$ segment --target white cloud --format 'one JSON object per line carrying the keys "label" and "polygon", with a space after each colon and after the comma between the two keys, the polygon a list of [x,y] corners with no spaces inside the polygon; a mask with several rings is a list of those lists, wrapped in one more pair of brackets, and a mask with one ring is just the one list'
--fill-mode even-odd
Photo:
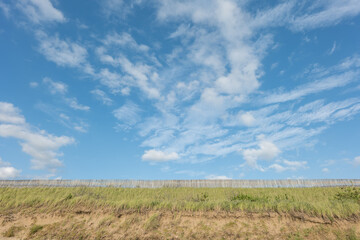
{"label": "white cloud", "polygon": [[255,121],[256,121],[252,114],[250,112],[246,112],[246,113],[240,115],[240,117],[241,121],[244,125],[249,127],[254,125]]}
{"label": "white cloud", "polygon": [[17,108],[13,106],[13,104],[5,102],[0,102],[0,123],[17,124],[25,124],[25,118],[20,114],[20,110]]}
{"label": "white cloud", "polygon": [[66,19],[61,11],[55,8],[52,4],[50,0],[22,0],[17,2],[16,7],[22,11],[29,19],[31,21],[36,24],[46,22],[64,22],[67,20]]}
{"label": "white cloud", "polygon": [[[249,18],[240,5],[232,1],[159,1],[158,17],[159,21],[176,20],[183,18],[190,20],[197,28],[194,33],[191,31],[185,31],[180,28],[170,36],[183,36],[188,37],[191,33],[196,37],[193,45],[190,46],[191,54],[190,61],[196,61],[197,64],[202,64],[213,69],[215,73],[222,74],[218,76],[214,76],[216,80],[215,85],[218,91],[227,94],[247,94],[252,92],[259,87],[258,77],[260,76],[260,61],[262,53],[256,51],[260,49],[265,49],[269,42],[267,41],[258,41],[260,45],[255,48],[255,45],[249,44],[249,38],[252,36],[253,32],[249,24]],[[230,70],[223,74],[219,66],[227,65]],[[210,32],[209,29],[215,29]],[[206,26],[211,28],[203,27]]]}
{"label": "white cloud", "polygon": [[40,44],[39,50],[46,58],[46,59],[55,63],[60,66],[79,67],[83,67],[85,70],[86,66],[87,50],[83,47],[76,43],[72,42],[68,40],[62,40],[56,35],[53,37],[48,36],[47,34],[41,31],[37,31],[36,36]]}
{"label": "white cloud", "polygon": [[99,89],[95,89],[90,92],[97,98],[95,99],[101,100],[103,104],[108,105],[112,105],[113,102],[111,98],[109,98],[105,92]]}
{"label": "white cloud", "polygon": [[54,81],[47,77],[46,76],[43,80],[43,83],[47,85],[51,94],[65,94],[67,91],[68,86],[65,83],[59,82]]}
{"label": "white cloud", "polygon": [[35,88],[38,87],[39,83],[38,85],[38,82],[30,82],[29,85],[31,88]]}
{"label": "white cloud", "polygon": [[2,159],[0,156],[0,180],[8,179],[12,179],[18,177],[22,171],[10,166],[12,165],[11,164],[7,162],[2,161]]}
{"label": "white cloud", "polygon": [[138,51],[145,51],[145,52],[149,50],[149,47],[145,45],[137,43],[130,34],[124,32],[120,34],[116,33],[110,34],[108,34],[103,41],[105,45],[118,45],[127,48],[132,48]]}
{"label": "white cloud", "polygon": [[289,170],[294,171],[296,171],[302,168],[306,168],[307,162],[305,161],[292,161],[284,160],[282,161],[283,165],[278,164],[278,163],[273,164],[268,167],[269,169],[273,169],[277,172],[281,172]]}
{"label": "white cloud", "polygon": [[0,120],[0,136],[6,138],[15,138],[19,140],[22,148],[22,151],[28,154],[32,157],[31,161],[33,169],[45,169],[54,170],[63,164],[57,157],[63,155],[57,151],[61,147],[74,143],[74,139],[70,137],[64,136],[59,137],[49,134],[43,130],[38,130],[32,127],[26,122],[24,117],[20,115],[20,110],[12,105],[14,104],[4,102],[0,102],[0,112],[4,115]]}
{"label": "white cloud", "polygon": [[117,109],[113,111],[114,116],[119,120],[120,120],[122,124],[124,124],[128,126],[131,126],[137,123],[140,119],[140,114],[141,110],[139,107],[139,106],[132,102],[128,102],[124,104],[124,105]]}
{"label": "white cloud", "polygon": [[360,166],[360,156],[358,156],[354,158],[353,163],[355,166]]}
{"label": "white cloud", "polygon": [[160,93],[158,89],[154,87],[150,86],[149,76],[153,75],[153,73],[148,65],[140,63],[135,64],[131,62],[125,57],[120,57],[118,60],[120,65],[124,72],[125,72],[137,80],[137,85],[142,91],[146,93],[149,98],[158,98],[160,97]]}
{"label": "white cloud", "polygon": [[[116,57],[111,56],[107,53],[107,49],[104,47],[98,47],[96,52],[100,59],[103,63],[108,64],[114,67],[120,67],[122,71],[122,75],[116,72],[111,72],[106,68],[101,70],[98,76],[102,84],[108,87],[115,93],[120,92],[126,95],[129,86],[135,86],[139,88],[146,94],[148,98],[159,99],[160,97],[159,86],[153,86],[157,83],[158,75],[153,66],[147,65],[144,61],[132,62],[128,57],[124,56],[122,52],[118,53]],[[144,58],[143,54],[141,58]]]}
{"label": "white cloud", "polygon": [[83,122],[79,122],[79,123],[74,124],[74,130],[78,131],[79,132],[85,133],[88,132],[89,125],[88,124]]}
{"label": "white cloud", "polygon": [[164,152],[159,150],[152,149],[150,150],[146,150],[144,154],[142,156],[142,160],[146,161],[155,162],[164,162],[171,161],[179,159],[179,155],[175,152],[167,153]]}
{"label": "white cloud", "polygon": [[233,179],[223,175],[209,175],[205,177],[206,179],[215,180],[228,180]]}
{"label": "white cloud", "polygon": [[87,111],[91,110],[90,109],[90,107],[85,105],[79,104],[78,101],[75,97],[70,97],[72,98],[64,98],[65,101],[69,106],[70,107],[76,110]]}
{"label": "white cloud", "polygon": [[271,160],[278,156],[281,152],[276,145],[272,142],[264,139],[264,135],[257,138],[259,138],[259,142],[258,144],[259,148],[246,149],[242,151],[242,154],[247,164],[252,167],[259,169],[261,169],[262,168],[258,166],[257,161],[260,160]]}
{"label": "white cloud", "polygon": [[62,113],[58,116],[61,116],[59,117],[65,120],[70,120],[70,117],[65,114]]}
{"label": "white cloud", "polygon": [[329,169],[327,168],[323,168],[321,171],[325,173],[328,173],[329,171]]}
{"label": "white cloud", "polygon": [[122,90],[125,84],[122,80],[124,77],[117,73],[111,72],[106,68],[105,69],[101,69],[99,73],[97,75],[100,80],[100,83],[109,88],[110,88],[113,93],[116,93]]}
{"label": "white cloud", "polygon": [[100,2],[103,13],[109,18],[111,17],[118,18],[124,18],[129,14],[130,14],[133,7],[142,3],[142,0],[134,0],[130,1],[118,0],[104,0]]}
{"label": "white cloud", "polygon": [[20,170],[16,169],[13,167],[0,167],[0,179],[4,180],[7,179],[11,179],[15,178],[19,176],[21,172]]}

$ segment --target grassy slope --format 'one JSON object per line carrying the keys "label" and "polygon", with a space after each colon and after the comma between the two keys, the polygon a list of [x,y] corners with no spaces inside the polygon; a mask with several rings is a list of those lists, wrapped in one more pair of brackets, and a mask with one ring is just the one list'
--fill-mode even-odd
{"label": "grassy slope", "polygon": [[116,188],[0,188],[0,212],[12,209],[28,207],[40,207],[46,211],[76,208],[80,206],[91,209],[101,208],[114,209],[155,210],[165,210],[208,211],[212,210],[223,211],[268,212],[293,212],[304,213],[310,216],[320,216],[345,218],[356,215],[360,216],[360,188],[294,188],[296,189],[284,188],[244,189],[222,188],[174,188],[144,189],[136,188],[132,189]]}

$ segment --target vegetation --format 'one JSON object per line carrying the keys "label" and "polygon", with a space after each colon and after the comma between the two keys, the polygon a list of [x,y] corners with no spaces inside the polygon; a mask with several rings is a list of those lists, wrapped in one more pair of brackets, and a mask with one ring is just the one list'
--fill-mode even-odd
{"label": "vegetation", "polygon": [[43,226],[39,225],[33,225],[30,229],[30,235],[33,235],[42,229],[43,229]]}
{"label": "vegetation", "polygon": [[269,212],[293,212],[304,213],[310,216],[345,217],[360,215],[360,188],[269,188],[247,189],[225,188],[162,188],[156,189],[130,188],[0,188],[0,211],[5,211],[11,209],[31,207],[40,207],[45,210],[74,209],[81,206],[87,209],[105,208],[112,209],[130,209],[138,211],[144,210],[207,211],[215,210],[224,211]]}

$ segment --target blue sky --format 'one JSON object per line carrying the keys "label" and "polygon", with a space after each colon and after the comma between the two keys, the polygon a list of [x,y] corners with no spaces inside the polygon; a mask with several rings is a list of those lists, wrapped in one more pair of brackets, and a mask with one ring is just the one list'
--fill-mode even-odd
{"label": "blue sky", "polygon": [[0,179],[60,179],[280,179],[293,178],[360,178],[360,2],[356,0],[266,1],[249,0],[141,1],[105,0],[101,1],[3,0],[0,4]]}

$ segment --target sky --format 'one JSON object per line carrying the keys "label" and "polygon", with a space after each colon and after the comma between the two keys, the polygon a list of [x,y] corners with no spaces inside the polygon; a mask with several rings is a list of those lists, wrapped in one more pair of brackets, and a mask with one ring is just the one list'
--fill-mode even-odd
{"label": "sky", "polygon": [[1,0],[0,5],[0,179],[299,179],[360,178],[360,0],[303,0],[299,1],[219,0],[87,0],[71,1],[49,0]]}

